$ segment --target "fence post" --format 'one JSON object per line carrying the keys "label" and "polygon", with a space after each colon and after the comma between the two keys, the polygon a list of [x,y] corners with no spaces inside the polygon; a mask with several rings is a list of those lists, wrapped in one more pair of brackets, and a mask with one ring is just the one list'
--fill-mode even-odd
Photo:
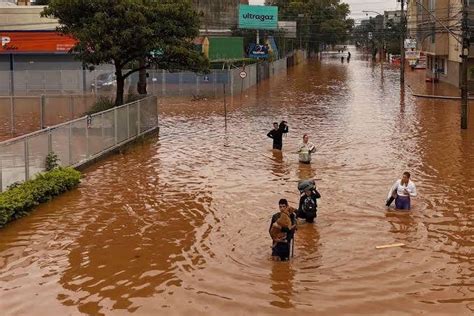
{"label": "fence post", "polygon": [[114,144],[117,145],[118,141],[118,114],[117,109],[118,108],[114,107]]}
{"label": "fence post", "polygon": [[214,93],[214,97],[217,97],[217,78],[219,73],[217,71],[213,71],[215,72],[212,72],[213,76],[213,81]]}
{"label": "fence post", "polygon": [[200,88],[199,81],[199,77],[196,73],[195,75],[196,81],[196,93],[198,97],[200,94]]}
{"label": "fence post", "polygon": [[165,96],[166,92],[166,74],[165,70],[162,70],[162,96]]}
{"label": "fence post", "polygon": [[141,100],[138,100],[137,105],[138,113],[137,117],[138,117],[137,127],[138,126],[137,136],[141,134],[141,112],[140,114],[141,110]]}
{"label": "fence post", "polygon": [[63,71],[61,70],[59,70],[60,74],[60,78],[59,85],[61,93],[62,94],[64,93],[63,88]]}
{"label": "fence post", "polygon": [[[230,81],[229,79],[230,87],[230,93],[231,99],[234,95],[234,78],[233,71],[230,67],[230,64],[228,68],[229,77]],[[232,98],[231,101],[232,103]]]}
{"label": "fence post", "polygon": [[130,137],[130,105],[126,105],[127,111],[127,141]]}
{"label": "fence post", "polygon": [[26,182],[29,178],[29,154],[28,137],[26,137],[24,141],[24,152],[25,170],[25,180]]}
{"label": "fence post", "polygon": [[44,94],[40,96],[40,129],[43,129],[45,125],[44,124],[44,118],[45,100],[45,96]]}
{"label": "fence post", "polygon": [[29,95],[28,89],[29,77],[29,71],[27,70],[25,70],[25,87],[26,95]]}
{"label": "fence post", "polygon": [[105,133],[104,126],[104,116],[103,112],[100,116],[101,122],[101,135],[102,147],[102,151],[105,147],[104,144],[104,140],[105,136],[104,138]]}
{"label": "fence post", "polygon": [[157,96],[154,100],[154,101],[156,104],[156,126],[160,127],[159,126],[159,100]]}
{"label": "fence post", "polygon": [[69,127],[68,142],[68,164],[69,166],[72,165],[72,123],[69,123]]}
{"label": "fence post", "polygon": [[43,74],[42,78],[43,92],[44,93],[46,93],[46,77],[45,79],[46,75],[44,70],[42,73]]}
{"label": "fence post", "polygon": [[[86,159],[88,159],[90,155],[89,142],[89,126],[91,125],[92,125],[92,117],[88,115],[86,119],[86,134],[85,132],[86,138]],[[90,121],[90,125],[89,124],[89,119]]]}
{"label": "fence post", "polygon": [[11,122],[11,131],[12,137],[15,133],[15,109],[14,100],[14,96],[11,96],[10,108],[11,116],[10,118]]}
{"label": "fence post", "polygon": [[69,98],[69,108],[70,116],[70,120],[73,120],[74,118],[74,97],[72,94]]}

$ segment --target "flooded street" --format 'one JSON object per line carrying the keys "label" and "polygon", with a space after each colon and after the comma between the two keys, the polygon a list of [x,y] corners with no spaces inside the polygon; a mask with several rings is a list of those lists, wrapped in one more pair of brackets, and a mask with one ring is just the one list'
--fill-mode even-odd
{"label": "flooded street", "polygon": [[[322,315],[367,314],[414,315],[472,315],[474,308],[474,110],[470,115],[470,130],[460,131],[460,102],[414,98],[412,92],[431,94],[431,87],[421,81],[419,73],[408,73],[406,90],[400,92],[399,69],[386,66],[382,80],[380,69],[354,52],[350,64],[333,58],[291,68],[286,76],[265,82],[228,101],[226,128],[222,100],[168,102],[160,108],[161,134],[88,168],[79,188],[37,208],[30,216],[11,223],[0,231],[0,309],[3,315],[183,315],[300,315],[314,312]],[[271,262],[271,240],[268,233],[271,215],[278,211],[278,199],[287,198],[294,207],[299,199],[296,181],[313,177],[319,179],[317,183],[321,196],[316,224],[301,224],[295,238],[295,257],[289,262]],[[410,213],[387,211],[384,205],[389,186],[405,171],[410,171],[419,191]],[[283,140],[283,154],[273,153],[271,141],[266,135],[273,121],[288,120],[290,133]],[[296,150],[305,132],[318,148],[311,165],[299,165]],[[375,246],[403,242],[405,247],[376,250]]]}

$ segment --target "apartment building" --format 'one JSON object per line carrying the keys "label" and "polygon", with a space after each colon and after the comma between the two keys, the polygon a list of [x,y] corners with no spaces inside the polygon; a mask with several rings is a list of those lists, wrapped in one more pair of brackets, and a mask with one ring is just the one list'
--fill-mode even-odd
{"label": "apartment building", "polygon": [[[407,8],[407,36],[417,40],[417,49],[427,56],[426,78],[431,79],[437,79],[441,81],[449,83],[459,87],[460,83],[461,58],[460,57],[462,51],[461,36],[462,14],[462,0],[409,0]],[[468,68],[469,78],[469,87],[474,89],[474,50],[471,49]],[[474,8],[474,0],[470,7]]]}

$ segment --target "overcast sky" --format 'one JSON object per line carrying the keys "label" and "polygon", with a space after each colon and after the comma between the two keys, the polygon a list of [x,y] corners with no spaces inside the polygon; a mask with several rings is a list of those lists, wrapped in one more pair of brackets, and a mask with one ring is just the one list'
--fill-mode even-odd
{"label": "overcast sky", "polygon": [[[361,12],[364,10],[371,10],[383,13],[384,10],[394,10],[400,7],[400,3],[395,0],[343,0],[340,2],[344,2],[349,4],[351,9],[351,17],[355,19],[356,21],[367,18],[365,13]],[[250,4],[263,4],[265,0],[249,0]],[[369,13],[369,16],[375,16],[375,13]]]}

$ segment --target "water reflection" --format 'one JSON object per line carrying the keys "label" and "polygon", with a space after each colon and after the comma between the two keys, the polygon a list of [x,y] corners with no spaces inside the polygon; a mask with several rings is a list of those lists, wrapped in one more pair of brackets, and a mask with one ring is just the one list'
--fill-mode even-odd
{"label": "water reflection", "polygon": [[274,262],[272,266],[271,275],[270,275],[272,284],[271,285],[271,294],[279,299],[270,301],[271,305],[279,308],[288,309],[294,307],[294,303],[292,302],[294,294],[293,284],[296,271],[294,269],[290,263],[286,262]]}

